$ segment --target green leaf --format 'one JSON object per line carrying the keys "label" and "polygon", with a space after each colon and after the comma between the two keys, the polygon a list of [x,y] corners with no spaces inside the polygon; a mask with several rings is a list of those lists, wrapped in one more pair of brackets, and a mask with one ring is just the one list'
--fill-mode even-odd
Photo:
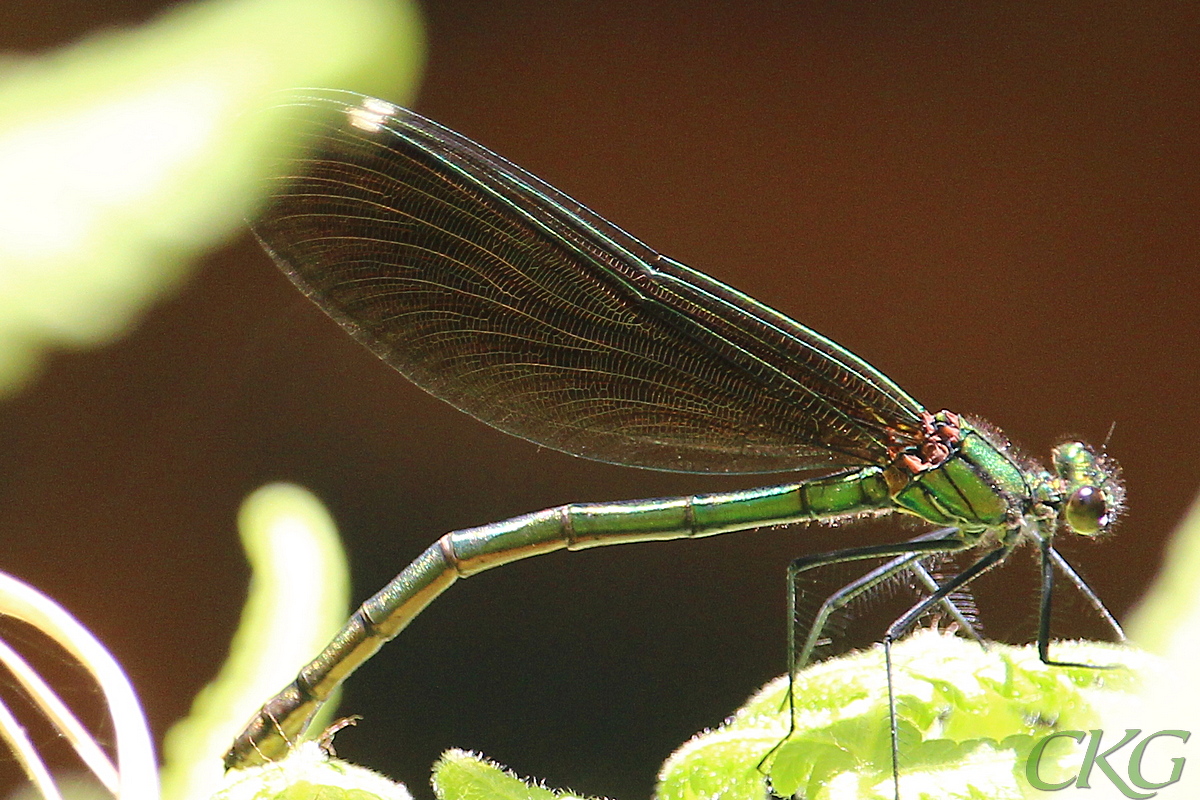
{"label": "green leaf", "polygon": [[[316,497],[296,485],[277,483],[262,487],[246,498],[239,514],[239,532],[253,572],[250,591],[229,657],[218,676],[196,696],[190,714],[167,731],[163,748],[162,795],[167,800],[200,800],[209,796],[223,781],[222,757],[240,730],[264,701],[295,677],[298,667],[314,656],[342,625],[348,613],[349,571],[333,520]],[[327,706],[330,712],[336,705],[336,700]]]}
{"label": "green leaf", "polygon": [[455,749],[445,752],[434,767],[432,782],[435,793],[440,800],[569,800],[579,797],[568,792],[557,792],[540,785],[523,780],[501,766],[478,755],[460,750]]}
{"label": "green leaf", "polygon": [[151,303],[179,288],[197,257],[244,230],[244,219],[258,204],[265,157],[282,133],[253,119],[272,91],[300,86],[333,86],[383,94],[397,103],[412,98],[423,55],[422,31],[415,4],[398,0],[209,0],[178,5],[141,27],[108,31],[45,55],[5,61],[0,70],[0,370],[0,395],[16,390],[36,372],[48,347],[89,347],[107,343],[130,328]]}
{"label": "green leaf", "polygon": [[[1050,667],[1039,661],[1035,648],[992,645],[986,650],[970,640],[923,630],[893,647],[902,795],[906,798],[1023,798],[1032,790],[1024,780],[1024,763],[1035,741],[1056,730],[1090,729],[1099,725],[1103,706],[1114,696],[1130,699],[1138,686],[1138,671],[1154,671],[1155,659],[1132,649],[1102,644],[1055,643],[1055,656],[1086,663],[1127,665],[1128,669],[1105,670]],[[786,677],[772,681],[721,727],[693,738],[667,761],[659,776],[657,800],[693,800],[697,798],[763,800],[768,784],[778,796],[798,795],[809,799],[894,797],[885,672],[881,647],[814,665],[797,676],[795,687],[795,728],[789,733]],[[1042,775],[1050,775],[1079,757],[1079,749],[1065,746],[1048,750]]]}
{"label": "green leaf", "polygon": [[298,746],[286,759],[263,766],[230,772],[225,787],[212,796],[212,800],[413,800],[406,786],[392,782],[372,771],[328,757],[316,742],[306,742]]}

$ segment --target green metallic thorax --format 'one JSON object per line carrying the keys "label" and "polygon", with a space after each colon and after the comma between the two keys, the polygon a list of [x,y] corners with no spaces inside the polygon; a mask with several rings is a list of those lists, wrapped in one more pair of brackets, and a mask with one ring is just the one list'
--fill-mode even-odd
{"label": "green metallic thorax", "polygon": [[957,447],[944,462],[913,475],[907,474],[904,465],[894,464],[888,469],[895,504],[902,510],[939,525],[958,527],[969,533],[1000,527],[1011,527],[1025,511],[1031,500],[1031,490],[1024,473],[1003,448],[965,421],[959,420],[960,437]]}

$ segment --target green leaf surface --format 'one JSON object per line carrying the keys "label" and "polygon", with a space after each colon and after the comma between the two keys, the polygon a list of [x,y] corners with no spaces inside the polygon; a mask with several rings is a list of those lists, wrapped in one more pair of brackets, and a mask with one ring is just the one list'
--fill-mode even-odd
{"label": "green leaf surface", "polygon": [[455,749],[445,752],[434,767],[432,781],[435,793],[440,800],[575,800],[580,796],[564,791],[554,791],[534,782],[523,780],[510,771],[478,755],[460,750]]}
{"label": "green leaf surface", "polygon": [[286,759],[270,764],[229,773],[227,785],[213,796],[213,800],[412,800],[412,796],[404,785],[392,782],[372,771],[328,757],[316,742],[306,742],[296,748]]}
{"label": "green leaf surface", "polygon": [[[1139,685],[1138,672],[1154,669],[1155,659],[1129,648],[1096,644],[1056,643],[1056,657],[1098,664],[1121,664],[1128,668],[1105,670],[1047,667],[1033,649],[991,645],[988,649],[956,637],[925,630],[897,644],[893,651],[900,746],[901,788],[904,798],[1024,798],[1034,791],[1024,780],[1024,763],[1035,741],[1056,730],[1092,728],[1099,724],[1108,696],[1130,697]],[[886,680],[881,647],[818,664],[800,673],[796,681],[795,729],[789,734],[786,677],[768,684],[720,727],[697,735],[667,760],[659,776],[658,800],[693,800],[700,798],[763,800],[768,781],[778,796],[796,795],[811,799],[893,797]],[[1049,779],[1071,766],[1081,751],[1065,746],[1049,750],[1042,773]]]}

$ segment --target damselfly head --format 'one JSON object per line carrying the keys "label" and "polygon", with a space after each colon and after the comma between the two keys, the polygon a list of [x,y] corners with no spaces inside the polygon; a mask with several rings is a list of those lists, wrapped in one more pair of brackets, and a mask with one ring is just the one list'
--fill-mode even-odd
{"label": "damselfly head", "polygon": [[1052,450],[1054,468],[1061,485],[1060,520],[1073,532],[1086,536],[1096,536],[1110,529],[1123,509],[1124,489],[1119,466],[1105,453],[1098,454],[1081,441],[1067,441]]}

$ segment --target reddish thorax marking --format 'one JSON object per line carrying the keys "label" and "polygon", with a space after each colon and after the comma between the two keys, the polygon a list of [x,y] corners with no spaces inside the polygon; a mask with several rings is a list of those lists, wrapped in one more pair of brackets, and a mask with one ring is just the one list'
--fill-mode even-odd
{"label": "reddish thorax marking", "polygon": [[949,458],[956,444],[962,440],[958,414],[947,411],[941,412],[942,420],[923,410],[921,417],[922,438],[917,453],[900,453],[895,461],[914,475],[938,466]]}

